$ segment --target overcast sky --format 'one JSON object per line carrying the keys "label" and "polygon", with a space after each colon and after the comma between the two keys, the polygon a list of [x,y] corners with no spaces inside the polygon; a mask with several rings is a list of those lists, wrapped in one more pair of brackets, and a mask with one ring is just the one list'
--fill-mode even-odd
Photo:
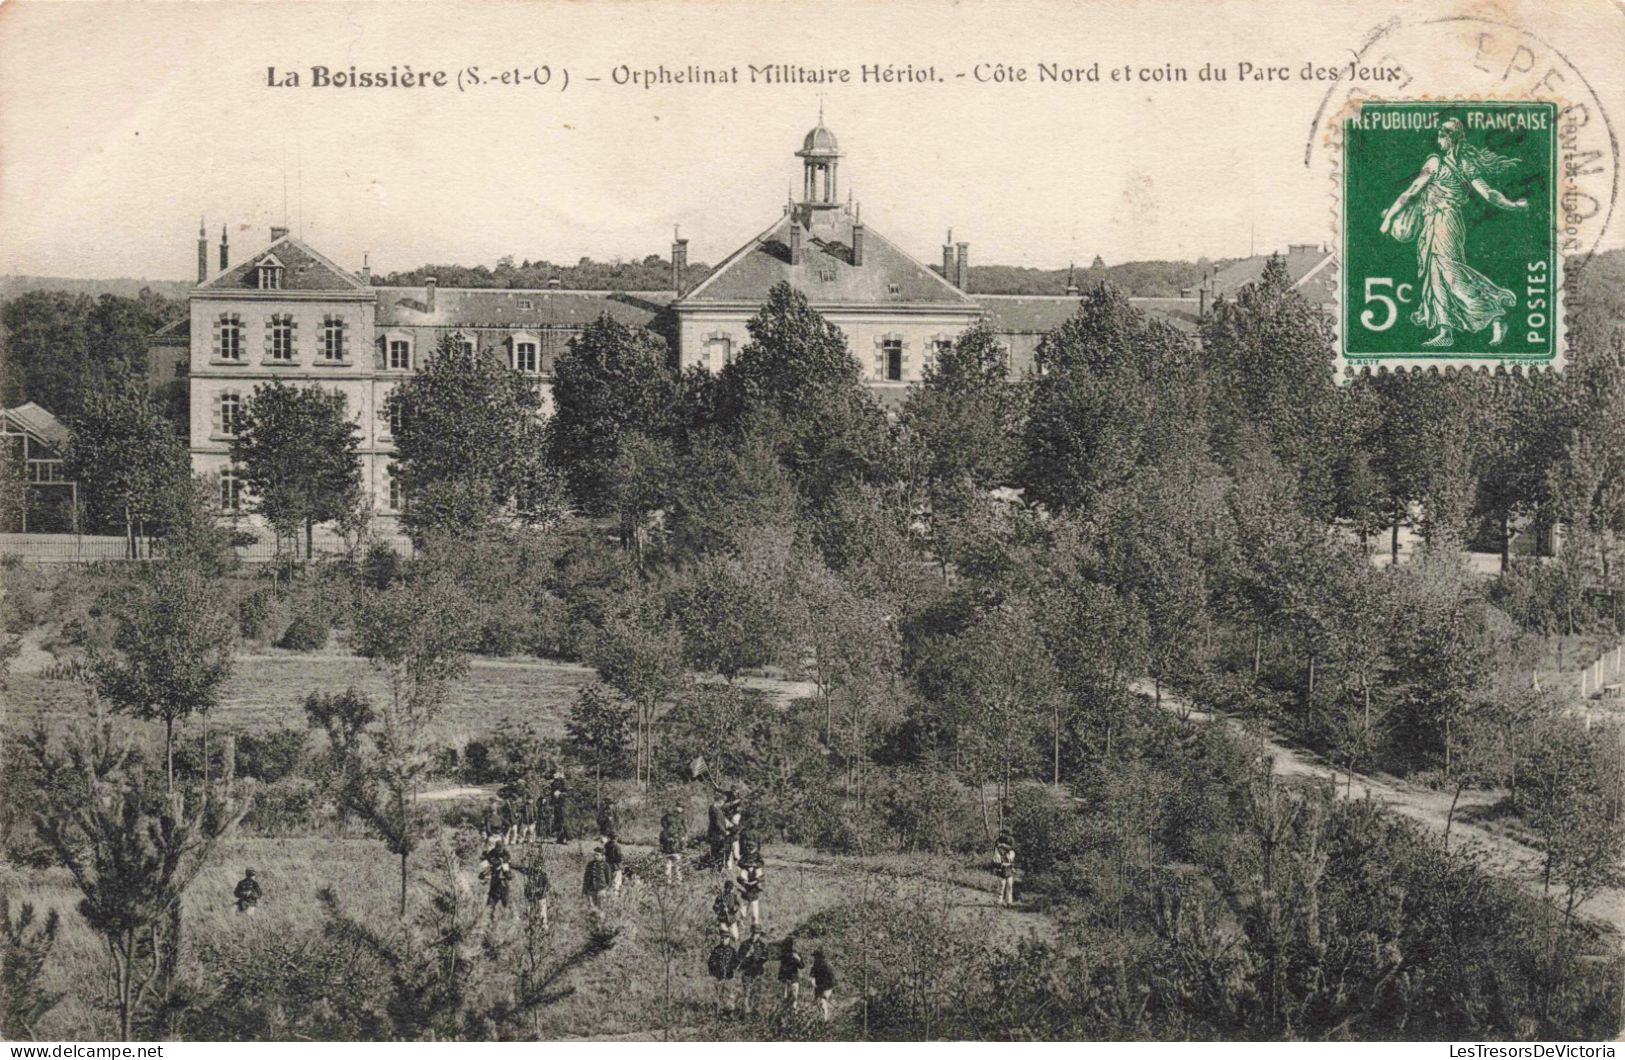
{"label": "overcast sky", "polygon": [[[211,249],[228,223],[236,261],[284,219],[341,264],[390,271],[429,262],[493,263],[503,255],[564,261],[667,254],[674,223],[691,239],[691,259],[715,262],[768,224],[801,174],[794,153],[820,107],[846,154],[841,173],[871,225],[922,259],[934,260],[947,227],[971,244],[972,262],[1058,267],[1074,261],[1232,256],[1332,238],[1331,179],[1323,148],[1304,155],[1327,86],[1296,80],[1305,62],[1344,64],[1379,22],[1459,11],[1510,19],[1497,5],[1261,2],[1007,3],[621,3],[561,4],[4,4],[0,14],[0,273],[192,279],[198,216],[208,219]],[[1604,107],[1625,118],[1625,9],[1602,0],[1516,8],[1587,77]],[[622,62],[635,69],[764,66],[934,65],[942,83],[619,87],[610,80]],[[367,70],[553,67],[553,86],[400,89],[268,88],[266,73],[354,66]],[[1184,65],[1191,82],[1109,82],[1111,68]],[[1039,62],[1102,69],[1101,84],[1037,84]],[[1290,68],[1288,83],[1237,83],[1241,61]],[[976,83],[976,63],[1025,66],[1027,83]],[[1496,67],[1462,31],[1459,63]],[[1204,61],[1231,72],[1222,85],[1194,79]],[[1620,245],[1617,219],[1605,245]]]}

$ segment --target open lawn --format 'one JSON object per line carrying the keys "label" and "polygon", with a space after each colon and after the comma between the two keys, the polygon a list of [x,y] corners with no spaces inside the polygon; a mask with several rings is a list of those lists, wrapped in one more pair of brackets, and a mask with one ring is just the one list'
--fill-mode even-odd
{"label": "open lawn", "polygon": [[[452,684],[445,707],[430,730],[437,744],[460,745],[468,739],[491,733],[501,721],[529,721],[545,739],[561,737],[566,716],[578,689],[596,679],[594,671],[584,666],[538,660],[474,660],[468,675]],[[337,692],[353,686],[382,704],[390,695],[386,678],[361,657],[335,652],[275,652],[239,655],[219,706],[209,715],[212,728],[258,732],[305,725],[304,700],[312,691]],[[13,725],[27,725],[37,718],[53,726],[84,718],[87,709],[86,688],[75,682],[22,673],[12,676],[10,691]]]}
{"label": "open lawn", "polygon": [[[570,975],[576,993],[543,1010],[536,1030],[542,1038],[660,1038],[669,1026],[673,1038],[760,1037],[737,1019],[719,1024],[712,1013],[714,992],[704,962],[715,937],[710,908],[720,875],[692,870],[680,886],[669,891],[673,983],[671,1008],[666,1008],[662,921],[655,884],[633,878],[607,918],[616,938],[608,952]],[[211,864],[191,887],[184,902],[188,961],[195,961],[198,947],[247,948],[256,938],[288,940],[320,930],[323,916],[315,895],[330,886],[347,912],[386,932],[395,921],[397,863],[379,841],[361,838],[233,839],[222,841]],[[1000,909],[994,904],[991,878],[967,860],[942,857],[850,859],[777,844],[767,851],[768,884],[762,902],[765,931],[773,941],[793,930],[806,957],[819,945],[829,952],[845,987],[837,995],[849,1003],[860,980],[863,946],[848,936],[843,915],[867,897],[895,897],[936,909],[999,945],[1012,945],[1030,933],[1049,934],[1047,919],[1037,913]],[[95,1003],[106,962],[99,943],[74,911],[77,895],[63,870],[20,872],[18,898],[64,913],[64,933],[48,965],[46,986],[66,995],[38,1030],[43,1038],[91,1039],[115,1036],[111,1015]],[[520,865],[542,857],[553,886],[551,952],[569,954],[586,943],[591,925],[579,890],[589,844],[579,841],[566,845],[538,844],[515,849]],[[514,887],[515,909],[488,922],[485,939],[518,974],[522,886]],[[246,918],[235,913],[231,891],[245,867],[254,867],[266,894],[256,915]],[[649,846],[632,842],[625,847],[629,863],[653,862]],[[462,876],[475,897],[484,893],[470,855]],[[420,880],[412,888],[412,907],[420,910],[428,894]],[[422,853],[414,861],[415,874],[430,865]],[[810,987],[804,986],[803,1013],[812,1008]]]}

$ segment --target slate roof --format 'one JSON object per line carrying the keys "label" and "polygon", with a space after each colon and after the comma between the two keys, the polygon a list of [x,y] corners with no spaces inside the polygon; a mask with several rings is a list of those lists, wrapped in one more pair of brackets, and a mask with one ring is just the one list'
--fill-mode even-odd
{"label": "slate roof", "polygon": [[337,265],[292,235],[287,235],[199,285],[200,289],[211,290],[239,289],[259,290],[257,266],[269,256],[284,268],[281,290],[304,291],[342,291],[365,290],[366,286],[360,279]]}
{"label": "slate roof", "polygon": [[673,291],[652,292],[446,288],[436,290],[434,312],[428,311],[426,287],[377,287],[377,327],[435,326],[498,327],[581,327],[605,314],[623,324],[646,327],[674,300]]}
{"label": "slate roof", "polygon": [[[1076,313],[1081,297],[1073,295],[972,295],[973,300],[982,307],[994,331],[1003,334],[1042,334],[1053,330]],[[1173,298],[1131,298],[1131,303],[1149,316],[1162,320],[1184,331],[1194,333],[1198,325],[1198,304],[1195,299]]]}
{"label": "slate roof", "polygon": [[774,285],[786,280],[816,307],[851,305],[921,304],[972,309],[976,304],[969,297],[875,231],[872,226],[865,225],[863,265],[853,266],[851,249],[853,217],[843,208],[822,212],[812,231],[802,225],[802,262],[790,265],[791,225],[801,224],[800,218],[788,213],[717,266],[709,277],[678,302],[678,306],[724,303],[760,304]]}
{"label": "slate roof", "polygon": [[[1293,244],[1283,256],[1287,271],[1294,285],[1311,303],[1330,303],[1336,300],[1335,273],[1332,264],[1333,255],[1324,247],[1313,244]],[[1259,255],[1237,261],[1220,270],[1212,279],[1213,294],[1232,300],[1243,286],[1259,281],[1271,255]]]}
{"label": "slate roof", "polygon": [[29,402],[3,411],[3,416],[18,429],[34,436],[54,448],[59,449],[69,441],[70,432],[54,415],[36,403]]}

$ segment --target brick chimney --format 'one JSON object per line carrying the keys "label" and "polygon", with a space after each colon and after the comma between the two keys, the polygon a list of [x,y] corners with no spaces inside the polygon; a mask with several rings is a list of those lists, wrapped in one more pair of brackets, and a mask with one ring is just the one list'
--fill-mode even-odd
{"label": "brick chimney", "polygon": [[957,256],[955,274],[955,285],[962,291],[968,290],[968,242],[960,242],[956,244]]}
{"label": "brick chimney", "polygon": [[229,247],[226,226],[222,225],[221,241],[219,247],[219,270],[223,272],[229,268]]}
{"label": "brick chimney", "polygon": [[200,285],[208,279],[208,252],[206,232],[203,219],[201,217],[197,247],[197,281]]}
{"label": "brick chimney", "polygon": [[437,284],[438,282],[436,277],[430,276],[425,280],[426,288],[425,302],[428,312],[434,312],[436,305]]}
{"label": "brick chimney", "polygon": [[289,233],[289,229],[284,226],[272,226],[270,229],[270,238],[273,243],[286,237]]}
{"label": "brick chimney", "polygon": [[679,237],[674,226],[674,239],[671,251],[671,286],[674,292],[680,297],[683,293],[683,275],[688,263],[687,256],[688,239]]}
{"label": "brick chimney", "polygon": [[1075,264],[1069,264],[1065,293],[1069,296],[1075,297],[1081,295],[1081,290],[1075,279]]}
{"label": "brick chimney", "polygon": [[948,229],[946,240],[942,248],[942,277],[951,284],[956,284],[954,264],[954,252],[952,230]]}
{"label": "brick chimney", "polygon": [[790,231],[790,242],[789,247],[790,265],[801,265],[803,251],[802,242],[803,237],[801,226],[798,220],[792,220]]}
{"label": "brick chimney", "polygon": [[861,208],[859,208],[852,230],[851,261],[854,266],[863,266],[865,228],[861,220]]}
{"label": "brick chimney", "polygon": [[360,278],[363,283],[370,286],[371,282],[371,275],[369,257],[368,253],[364,251],[363,264],[360,273]]}

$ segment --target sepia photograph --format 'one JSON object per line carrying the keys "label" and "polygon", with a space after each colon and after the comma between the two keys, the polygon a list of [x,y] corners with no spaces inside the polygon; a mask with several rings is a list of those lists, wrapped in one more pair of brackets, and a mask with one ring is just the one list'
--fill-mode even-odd
{"label": "sepia photograph", "polygon": [[201,1058],[199,1043],[412,1042],[460,1058],[497,1043],[1061,1042],[1160,1043],[1183,1054],[1258,1041],[1447,1057],[1611,1057],[1625,1029],[1625,218],[1615,217],[1625,102],[1625,7],[1615,0],[895,0],[561,0],[289,3],[0,0],[0,1037],[9,1058]]}

